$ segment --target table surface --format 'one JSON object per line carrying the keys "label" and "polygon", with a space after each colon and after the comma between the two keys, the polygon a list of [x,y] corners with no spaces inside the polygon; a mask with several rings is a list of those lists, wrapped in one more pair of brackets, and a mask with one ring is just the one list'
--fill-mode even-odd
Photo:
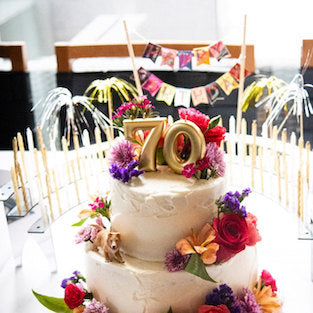
{"label": "table surface", "polygon": [[[308,313],[313,311],[313,284],[311,280],[311,241],[305,240],[298,240],[298,228],[295,216],[291,213],[285,211],[283,207],[268,198],[257,193],[253,193],[245,200],[248,210],[258,217],[258,227],[262,236],[262,240],[258,245],[259,270],[266,269],[276,278],[280,295],[283,301],[283,313],[293,313],[297,312]],[[77,215],[83,206],[79,206],[69,211],[56,220],[51,227],[58,269],[57,273],[51,273],[47,260],[34,239],[34,235],[28,234],[23,254],[23,267],[15,268],[13,258],[9,258],[2,266],[4,254],[0,252],[0,282],[2,286],[0,296],[1,312],[12,313],[22,312],[29,313],[50,312],[38,303],[32,293],[32,289],[42,294],[58,297],[63,297],[63,289],[59,286],[62,279],[70,276],[74,270],[79,270],[84,274],[85,270],[83,245],[75,245],[74,239],[77,229],[70,225],[77,220]],[[12,152],[1,152],[0,157],[0,168],[7,168]]]}

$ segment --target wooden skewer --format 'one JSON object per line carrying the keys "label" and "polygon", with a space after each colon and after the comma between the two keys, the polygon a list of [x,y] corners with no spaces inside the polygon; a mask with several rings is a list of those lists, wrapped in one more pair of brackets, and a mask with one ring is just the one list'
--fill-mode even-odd
{"label": "wooden skewer", "polygon": [[124,20],[123,22],[126,36],[127,40],[128,51],[131,59],[133,69],[133,73],[135,80],[136,87],[138,91],[139,96],[142,96],[143,94],[142,90],[138,73],[135,63],[135,58],[132,44],[131,43],[127,27],[126,21]]}
{"label": "wooden skewer", "polygon": [[65,137],[63,136],[61,141],[62,143],[62,148],[64,153],[66,165],[67,172],[69,185],[72,181],[71,178],[69,162],[68,151],[67,141]]}
{"label": "wooden skewer", "polygon": [[243,161],[244,163],[247,155],[247,146],[246,142],[247,128],[247,123],[245,118],[243,118],[242,121],[241,126],[242,142],[242,146],[243,152],[242,150],[243,156]]}
{"label": "wooden skewer", "polygon": [[56,196],[59,212],[60,217],[62,214],[62,209],[60,201],[59,191],[57,182],[55,172],[54,170],[50,171],[52,172],[52,176],[54,185],[54,188]]}
{"label": "wooden skewer", "polygon": [[43,186],[41,176],[39,165],[38,154],[38,152],[36,148],[34,148],[34,151],[33,149],[35,164],[36,174],[39,182],[40,190],[42,197],[44,197],[43,190]]}
{"label": "wooden skewer", "polygon": [[17,173],[17,162],[18,164],[17,156],[18,148],[17,139],[15,136],[12,141],[13,152],[14,156],[14,163],[15,173]]}
{"label": "wooden skewer", "polygon": [[302,169],[300,168],[298,172],[298,215],[303,222],[303,184],[302,173]]}
{"label": "wooden skewer", "polygon": [[37,126],[37,136],[39,143],[39,148],[41,152],[45,145],[44,144],[43,138],[42,131],[40,127],[41,126]]}
{"label": "wooden skewer", "polygon": [[54,221],[54,215],[52,202],[51,191],[51,185],[49,172],[46,172],[45,178],[46,176],[47,193],[48,201],[49,205],[50,215],[51,221]]}
{"label": "wooden skewer", "polygon": [[112,95],[109,95],[108,100],[108,109],[109,113],[110,125],[109,130],[110,128],[110,133],[107,139],[108,139],[109,143],[110,142],[112,141],[114,137],[113,120],[113,108]]}
{"label": "wooden skewer", "polygon": [[306,160],[307,158],[306,162],[307,160],[306,167],[306,180],[308,188],[309,188],[310,184],[310,156],[311,146],[309,141],[307,141],[305,146],[306,148],[307,155]]}
{"label": "wooden skewer", "polygon": [[26,211],[27,213],[30,209],[28,203],[26,191],[26,189],[23,178],[21,168],[19,163],[17,163],[17,177],[19,178],[22,191],[23,198]]}
{"label": "wooden skewer", "polygon": [[285,191],[286,207],[289,207],[289,202],[288,185],[288,172],[287,167],[286,150],[287,134],[287,130],[285,129],[283,129],[282,134],[283,151],[283,176],[285,183]]}
{"label": "wooden skewer", "polygon": [[264,193],[264,178],[263,174],[264,176],[263,160],[263,147],[261,146],[259,146],[259,153],[260,167],[260,171],[261,187],[261,192]]}
{"label": "wooden skewer", "polygon": [[240,61],[240,69],[239,88],[238,92],[237,109],[237,116],[236,120],[237,122],[237,126],[236,133],[237,131],[237,136],[239,136],[241,128],[240,121],[241,123],[242,113],[242,99],[244,87],[245,73],[246,52],[246,23],[247,15],[244,15],[244,23],[243,36],[243,40],[241,48]]}
{"label": "wooden skewer", "polygon": [[14,167],[12,167],[11,170],[11,176],[14,192],[15,199],[18,213],[19,216],[23,215],[22,214],[22,209],[19,194],[17,179],[16,174]]}
{"label": "wooden skewer", "polygon": [[73,174],[74,182],[75,189],[77,197],[78,204],[80,204],[80,199],[78,186],[75,172],[74,162],[75,161],[71,160],[71,166]]}
{"label": "wooden skewer", "polygon": [[249,149],[251,160],[251,185],[253,189],[255,187],[254,178],[254,156],[253,145],[251,145],[253,144],[249,145]]}
{"label": "wooden skewer", "polygon": [[101,145],[102,145],[100,130],[98,126],[94,129],[96,144],[97,142],[98,152],[98,156],[100,161],[101,169],[104,170],[103,161],[103,153]]}
{"label": "wooden skewer", "polygon": [[20,132],[17,133],[17,138],[19,150],[21,154],[21,158],[22,164],[23,172],[25,176],[25,181],[27,181],[28,180],[27,175],[25,160],[25,148],[23,140],[23,138]]}
{"label": "wooden skewer", "polygon": [[282,198],[281,193],[281,180],[280,165],[280,155],[281,154],[277,153],[277,171],[278,187],[278,197],[280,202]]}
{"label": "wooden skewer", "polygon": [[81,178],[82,176],[80,164],[79,149],[79,144],[78,135],[74,133],[73,135],[73,139],[74,147],[76,154],[77,168],[78,166],[79,177]]}
{"label": "wooden skewer", "polygon": [[90,196],[90,190],[89,186],[87,173],[86,169],[85,156],[82,158],[83,168],[84,174],[84,178],[86,186],[86,191],[87,189],[88,196]]}

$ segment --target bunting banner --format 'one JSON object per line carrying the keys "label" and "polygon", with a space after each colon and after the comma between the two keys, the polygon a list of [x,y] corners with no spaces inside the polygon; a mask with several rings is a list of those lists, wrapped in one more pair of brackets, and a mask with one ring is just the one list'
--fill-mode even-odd
{"label": "bunting banner", "polygon": [[177,86],[175,96],[174,105],[175,107],[179,106],[183,106],[187,108],[189,108],[190,107],[191,91],[190,89],[184,88],[178,88]]}
{"label": "bunting banner", "polygon": [[205,87],[208,97],[210,103],[212,106],[217,99],[219,95],[219,90],[218,86],[216,82],[214,82],[205,86]]}
{"label": "bunting banner", "polygon": [[202,103],[203,104],[208,104],[209,102],[206,90],[203,86],[199,87],[193,88],[191,90],[191,97],[193,104],[195,107]]}
{"label": "bunting banner", "polygon": [[144,84],[143,83],[142,88],[150,92],[150,94],[154,97],[161,87],[161,86],[163,83],[163,81],[161,80],[153,74],[150,74],[148,78]]}
{"label": "bunting banner", "polygon": [[[216,100],[220,99],[221,92],[220,88],[228,97],[234,89],[240,87],[236,79],[240,70],[240,65],[237,64],[230,70],[234,76],[231,75],[230,72],[226,72],[215,81],[203,86],[196,87],[191,89],[187,88],[176,87],[166,83],[150,72],[141,67],[138,71],[140,80],[142,84],[142,88],[150,92],[153,97],[157,94],[156,100],[165,102],[169,105],[171,105],[175,96],[174,106],[179,106],[190,107],[190,99],[195,107],[201,104],[214,104]],[[249,75],[249,71],[245,71],[245,75]],[[130,78],[134,80],[133,74]]]}
{"label": "bunting banner", "polygon": [[227,96],[230,95],[231,92],[239,86],[237,82],[233,77],[233,76],[228,73],[230,72],[227,72],[217,79],[216,82],[221,88],[225,93]]}
{"label": "bunting banner", "polygon": [[142,57],[146,58],[150,58],[155,64],[157,58],[159,55],[161,50],[161,46],[152,43],[148,43],[146,47]]}
{"label": "bunting banner", "polygon": [[215,57],[219,62],[222,58],[231,57],[231,55],[229,51],[226,46],[221,42],[223,41],[218,41],[218,42],[214,44],[209,47],[210,51],[214,58]]}
{"label": "bunting banner", "polygon": [[179,63],[179,69],[181,69],[185,67],[190,68],[188,69],[192,70],[192,58],[193,52],[191,51],[178,51]]}
{"label": "bunting banner", "polygon": [[163,82],[157,96],[156,100],[159,101],[163,101],[169,105],[169,106],[172,104],[174,96],[175,96],[176,87],[173,86]]}
{"label": "bunting banner", "polygon": [[161,53],[162,58],[161,65],[168,65],[174,69],[174,65],[175,59],[178,53],[178,51],[173,49],[163,48],[162,46]]}
{"label": "bunting banner", "polygon": [[197,64],[197,65],[206,64],[210,64],[210,52],[209,47],[203,47],[201,48],[197,48],[193,50],[194,55],[196,56]]}
{"label": "bunting banner", "polygon": [[[145,83],[148,79],[151,74],[152,73],[146,70],[142,67],[140,67],[138,71],[139,78],[141,85]],[[132,74],[130,78],[133,80],[135,80],[133,74]]]}
{"label": "bunting banner", "polygon": [[[239,63],[236,63],[230,70],[229,72],[231,76],[233,76],[238,82],[240,79],[240,67],[241,67]],[[244,73],[244,77],[245,77],[251,74],[250,72],[245,69]]]}

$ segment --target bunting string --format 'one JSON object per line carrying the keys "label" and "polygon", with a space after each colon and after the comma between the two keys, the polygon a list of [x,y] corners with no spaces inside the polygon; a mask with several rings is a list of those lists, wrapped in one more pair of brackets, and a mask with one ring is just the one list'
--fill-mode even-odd
{"label": "bunting string", "polygon": [[[163,81],[155,75],[141,67],[138,71],[140,81],[142,88],[148,91],[152,97],[156,97],[156,101],[163,101],[170,106],[174,102],[174,106],[181,106],[190,107],[190,99],[194,107],[198,106],[200,104],[209,104],[213,105],[219,98],[221,89],[225,95],[229,96],[233,90],[238,88],[239,84],[240,63],[236,63],[230,70],[222,75],[215,81],[203,86],[195,87],[190,89],[177,87],[171,85]],[[251,73],[245,70],[245,77],[251,74]],[[129,78],[133,79],[133,75]]]}

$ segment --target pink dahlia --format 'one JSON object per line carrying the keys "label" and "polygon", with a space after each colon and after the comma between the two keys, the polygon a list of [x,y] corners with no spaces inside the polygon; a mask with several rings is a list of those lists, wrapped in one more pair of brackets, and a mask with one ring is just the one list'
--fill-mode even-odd
{"label": "pink dahlia", "polygon": [[115,164],[120,168],[126,167],[133,160],[135,156],[134,150],[135,150],[133,145],[130,141],[123,139],[121,139],[116,142],[114,146],[112,146],[110,153],[110,158],[109,156],[108,161],[110,165]]}
{"label": "pink dahlia", "polygon": [[208,116],[193,108],[187,108],[189,109],[181,108],[179,110],[178,108],[179,117],[184,120],[186,120],[185,119],[195,123],[200,129],[203,133],[207,130],[210,120]]}

